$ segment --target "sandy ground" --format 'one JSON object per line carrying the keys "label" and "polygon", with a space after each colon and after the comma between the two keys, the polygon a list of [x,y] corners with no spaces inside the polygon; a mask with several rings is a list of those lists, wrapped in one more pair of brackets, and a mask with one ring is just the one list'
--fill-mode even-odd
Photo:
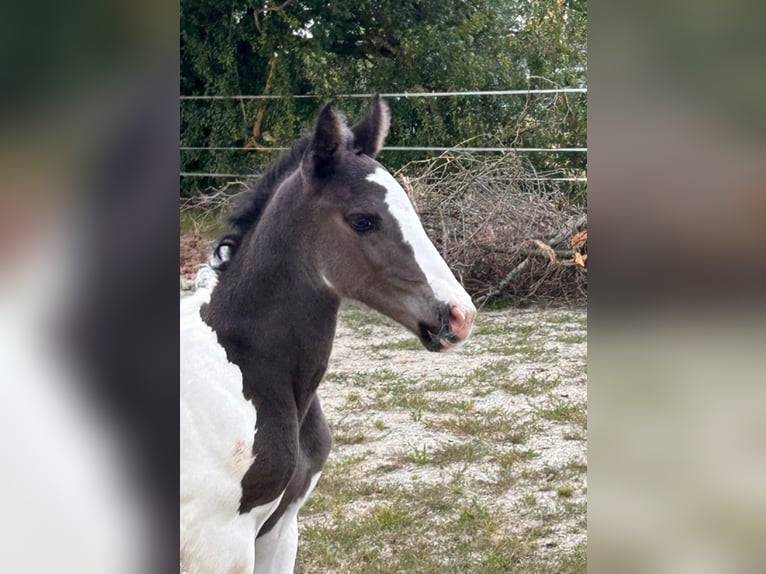
{"label": "sandy ground", "polygon": [[[380,315],[351,308],[342,312],[328,372],[318,391],[328,420],[336,433],[363,433],[363,440],[336,441],[330,460],[363,459],[351,470],[362,480],[416,484],[448,481],[458,473],[472,488],[472,493],[502,518],[506,528],[521,535],[536,526],[546,527],[539,546],[564,550],[585,542],[586,460],[586,351],[587,315],[585,309],[545,309],[481,311],[474,336],[461,347],[444,353],[430,353],[419,347],[413,336]],[[434,453],[448,445],[463,444],[478,437],[445,429],[443,423],[461,415],[470,418],[496,420],[517,425],[525,436],[519,444],[508,445],[503,436],[493,437],[485,432],[479,438],[489,448],[486,457],[467,465],[461,460],[449,465],[402,463],[402,453],[418,450]],[[412,408],[380,405],[402,381],[411,386],[408,396],[424,396],[435,406],[415,415]],[[497,482],[503,478],[496,458],[513,449],[534,453],[528,459],[513,467],[508,488],[498,493]],[[577,416],[548,420],[554,405],[571,407]],[[312,524],[323,517],[303,514],[302,524]],[[465,405],[465,413],[456,412],[452,405]],[[560,487],[572,492],[561,495]],[[528,503],[532,494],[535,504]]]}

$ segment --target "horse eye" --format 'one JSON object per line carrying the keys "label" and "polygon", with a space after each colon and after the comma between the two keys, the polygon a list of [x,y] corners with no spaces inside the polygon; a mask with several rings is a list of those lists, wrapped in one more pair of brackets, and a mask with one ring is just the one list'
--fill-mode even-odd
{"label": "horse eye", "polygon": [[353,230],[361,234],[369,232],[375,229],[376,225],[375,217],[371,215],[353,215],[348,218],[348,223]]}

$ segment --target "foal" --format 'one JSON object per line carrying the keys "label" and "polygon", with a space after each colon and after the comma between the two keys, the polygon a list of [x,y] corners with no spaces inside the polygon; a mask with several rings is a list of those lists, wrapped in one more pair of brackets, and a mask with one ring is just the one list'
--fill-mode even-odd
{"label": "foal", "polygon": [[315,130],[281,157],[246,196],[242,209],[232,218],[233,230],[216,247],[217,272],[207,269],[210,281],[181,303],[181,559],[189,574],[292,573],[298,545],[297,512],[314,487],[330,450],[331,438],[316,392],[330,356],[341,299],[353,299],[369,305],[416,334],[427,349],[438,352],[469,337],[477,311],[426,235],[407,195],[391,174],[375,160],[389,128],[389,108],[375,96],[361,122],[348,129],[331,102],[320,110]]}

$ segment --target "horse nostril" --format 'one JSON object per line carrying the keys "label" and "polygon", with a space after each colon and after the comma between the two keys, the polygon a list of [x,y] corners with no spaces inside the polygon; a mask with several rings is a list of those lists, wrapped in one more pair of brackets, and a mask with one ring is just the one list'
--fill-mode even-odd
{"label": "horse nostril", "polygon": [[475,316],[475,311],[471,309],[467,309],[460,305],[456,304],[450,307],[449,323],[451,332],[455,335],[457,339],[462,340],[466,339],[470,334]]}
{"label": "horse nostril", "polygon": [[461,339],[463,339],[467,333],[466,324],[466,316],[463,310],[458,306],[453,306],[450,310],[450,327],[453,333]]}

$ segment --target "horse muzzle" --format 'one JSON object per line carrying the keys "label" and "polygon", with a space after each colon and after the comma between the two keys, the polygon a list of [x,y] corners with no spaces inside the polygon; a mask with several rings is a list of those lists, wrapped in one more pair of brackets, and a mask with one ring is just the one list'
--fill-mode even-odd
{"label": "horse muzzle", "polygon": [[467,339],[472,331],[477,312],[473,305],[468,306],[459,304],[451,304],[439,312],[439,327],[435,330],[422,323],[420,325],[420,340],[429,351],[437,352],[451,348]]}

